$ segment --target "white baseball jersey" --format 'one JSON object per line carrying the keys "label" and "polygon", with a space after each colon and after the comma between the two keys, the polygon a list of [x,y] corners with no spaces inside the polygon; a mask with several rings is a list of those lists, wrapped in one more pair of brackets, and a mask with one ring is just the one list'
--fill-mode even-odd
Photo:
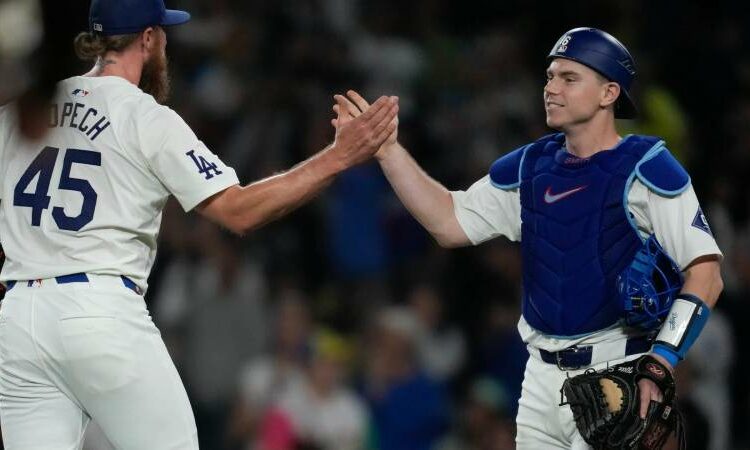
{"label": "white baseball jersey", "polygon": [[80,272],[107,275],[126,275],[143,289],[154,260],[163,207],[172,193],[187,212],[212,195],[238,183],[235,171],[228,167],[199,140],[185,122],[170,108],[160,105],[136,86],[121,77],[84,77],[80,76],[61,81],[49,112],[49,132],[39,143],[25,140],[17,130],[13,106],[0,107],[0,199],[0,237],[6,256],[0,281],[43,279]]}
{"label": "white baseball jersey", "polygon": [[[706,255],[722,255],[711,233],[692,186],[675,197],[665,197],[653,192],[636,178],[628,194],[628,207],[633,216],[642,238],[654,234],[666,252],[683,270],[696,258]],[[455,214],[460,225],[472,243],[476,245],[492,238],[502,235],[513,241],[521,241],[521,210],[519,189],[503,190],[492,185],[488,175],[472,185],[467,191],[452,191]],[[521,317],[518,327],[523,340],[534,347],[552,351],[557,351],[584,342],[600,342],[617,340],[624,336],[622,327],[615,327],[592,334],[571,339],[546,336],[531,327]]]}

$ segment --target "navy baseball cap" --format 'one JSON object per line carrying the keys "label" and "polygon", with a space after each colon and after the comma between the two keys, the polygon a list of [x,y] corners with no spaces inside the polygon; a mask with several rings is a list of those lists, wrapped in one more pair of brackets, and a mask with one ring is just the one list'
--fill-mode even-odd
{"label": "navy baseball cap", "polygon": [[166,9],[164,0],[92,0],[90,7],[89,20],[90,31],[104,36],[137,33],[151,26],[166,26],[182,24],[190,20],[190,14],[184,11]]}

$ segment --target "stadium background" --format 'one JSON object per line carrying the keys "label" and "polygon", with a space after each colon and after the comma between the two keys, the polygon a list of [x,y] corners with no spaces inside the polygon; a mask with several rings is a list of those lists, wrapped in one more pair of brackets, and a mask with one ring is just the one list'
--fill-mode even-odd
{"label": "stadium background", "polygon": [[[451,189],[464,189],[485,174],[490,163],[501,154],[546,133],[541,99],[546,54],[562,32],[577,26],[595,26],[611,32],[629,47],[639,68],[634,93],[642,114],[638,120],[621,123],[622,131],[660,135],[689,170],[725,259],[723,269],[726,286],[715,315],[678,374],[683,406],[689,419],[690,449],[748,449],[747,351],[750,278],[750,226],[748,215],[750,171],[750,17],[741,3],[714,1],[548,1],[349,0],[173,0],[167,6],[191,11],[194,20],[167,33],[173,92],[169,103],[210,147],[247,182],[284,170],[332,141],[332,95],[353,87],[370,98],[386,93],[401,96],[400,139],[429,173]],[[159,251],[146,299],[186,385],[195,410],[202,449],[469,449],[496,450],[513,448],[513,420],[527,353],[514,329],[519,315],[520,260],[517,246],[501,239],[471,249],[441,250],[399,204],[375,163],[349,170],[311,204],[241,240],[170,203],[165,213]],[[87,2],[71,2],[64,34],[66,52],[55,55],[60,78],[88,69],[75,61],[70,43],[76,31],[86,29]],[[94,431],[87,448],[104,448]],[[16,72],[4,70],[6,84]]]}

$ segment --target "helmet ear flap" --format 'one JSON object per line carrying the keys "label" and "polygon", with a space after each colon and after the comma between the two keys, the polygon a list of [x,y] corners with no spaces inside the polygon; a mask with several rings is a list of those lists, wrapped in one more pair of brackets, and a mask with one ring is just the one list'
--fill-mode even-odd
{"label": "helmet ear flap", "polygon": [[643,246],[636,254],[632,263],[618,276],[617,283],[621,309],[627,325],[642,329],[651,330],[663,322],[684,282],[682,273],[677,265],[664,251],[653,234],[644,242]]}

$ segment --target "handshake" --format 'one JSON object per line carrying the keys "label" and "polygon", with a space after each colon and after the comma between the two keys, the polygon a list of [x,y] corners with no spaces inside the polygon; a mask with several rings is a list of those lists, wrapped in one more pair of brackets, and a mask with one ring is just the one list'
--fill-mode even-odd
{"label": "handshake", "polygon": [[395,145],[397,141],[398,117],[398,97],[392,96],[381,96],[371,105],[355,91],[349,90],[346,95],[335,95],[336,104],[332,107],[337,116],[331,122],[336,130],[334,143],[329,148],[329,154],[335,157],[339,170],[343,170],[366,161],[373,156],[382,157],[387,149]]}

